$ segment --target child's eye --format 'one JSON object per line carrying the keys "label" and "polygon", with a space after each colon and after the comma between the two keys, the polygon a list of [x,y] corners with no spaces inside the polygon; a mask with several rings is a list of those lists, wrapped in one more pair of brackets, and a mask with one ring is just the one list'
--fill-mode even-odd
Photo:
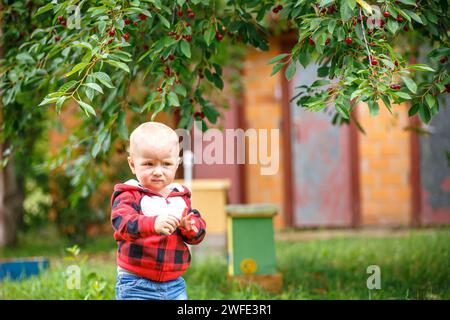
{"label": "child's eye", "polygon": [[173,163],[166,162],[165,161],[164,166],[171,166],[172,164]]}
{"label": "child's eye", "polygon": [[146,163],[147,166],[153,166],[153,163]]}

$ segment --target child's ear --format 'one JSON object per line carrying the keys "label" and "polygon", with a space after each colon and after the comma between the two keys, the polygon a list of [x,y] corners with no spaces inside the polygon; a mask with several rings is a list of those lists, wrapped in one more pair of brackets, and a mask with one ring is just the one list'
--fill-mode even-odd
{"label": "child's ear", "polygon": [[129,156],[127,157],[129,158],[127,158],[129,166],[133,174],[135,174],[135,168],[133,159]]}

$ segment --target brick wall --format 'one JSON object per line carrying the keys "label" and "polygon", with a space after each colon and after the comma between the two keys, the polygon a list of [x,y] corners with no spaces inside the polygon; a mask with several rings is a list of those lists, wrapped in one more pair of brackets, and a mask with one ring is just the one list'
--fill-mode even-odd
{"label": "brick wall", "polygon": [[409,180],[410,170],[410,155],[409,132],[402,129],[408,125],[407,109],[406,105],[394,106],[393,115],[385,108],[384,104],[380,103],[380,114],[374,118],[370,116],[367,105],[361,103],[358,107],[358,116],[366,134],[359,134],[361,203],[362,225],[396,225],[400,224],[404,225],[410,223],[411,201],[411,188]]}
{"label": "brick wall", "polygon": [[[245,60],[244,71],[242,82],[244,86],[244,103],[245,129],[251,128],[258,129],[280,129],[282,108],[281,103],[281,89],[280,74],[271,77],[272,66],[267,64],[270,59],[281,53],[279,47],[276,43],[271,43],[269,52],[263,52],[254,50],[250,50],[247,55]],[[246,187],[247,203],[272,203],[277,205],[280,210],[278,214],[274,219],[276,228],[282,228],[284,224],[283,194],[284,190],[282,158],[283,142],[283,138],[280,131],[280,140],[281,144],[280,148],[279,169],[278,173],[274,175],[261,175],[259,164],[254,165],[246,164]],[[249,150],[246,141],[247,151]]]}

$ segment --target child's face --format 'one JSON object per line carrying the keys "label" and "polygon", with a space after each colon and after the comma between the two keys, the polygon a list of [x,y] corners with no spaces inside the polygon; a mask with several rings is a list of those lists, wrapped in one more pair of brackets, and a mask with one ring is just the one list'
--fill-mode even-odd
{"label": "child's face", "polygon": [[151,147],[148,143],[142,142],[137,149],[128,159],[129,165],[132,171],[136,176],[141,185],[154,191],[159,192],[165,188],[168,185],[173,182],[179,163],[178,146],[173,144],[161,144],[157,146],[153,145]]}

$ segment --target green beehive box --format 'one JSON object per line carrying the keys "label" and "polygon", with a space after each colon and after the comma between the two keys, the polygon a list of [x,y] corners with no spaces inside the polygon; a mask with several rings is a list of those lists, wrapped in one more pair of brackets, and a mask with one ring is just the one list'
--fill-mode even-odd
{"label": "green beehive box", "polygon": [[277,209],[274,205],[257,204],[253,205],[231,205],[227,206],[227,217],[228,221],[227,236],[228,258],[228,273],[230,276],[251,275],[272,275],[276,273],[276,265],[273,222],[273,216],[277,214]]}

